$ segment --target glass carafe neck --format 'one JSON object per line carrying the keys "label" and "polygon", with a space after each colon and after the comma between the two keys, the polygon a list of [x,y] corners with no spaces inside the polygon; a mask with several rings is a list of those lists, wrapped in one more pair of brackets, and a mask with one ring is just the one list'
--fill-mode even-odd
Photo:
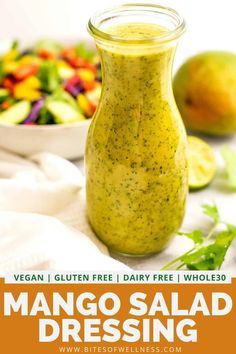
{"label": "glass carafe neck", "polygon": [[[185,23],[183,19],[175,10],[158,5],[150,4],[144,4],[141,3],[137,4],[130,4],[122,5],[101,11],[95,14],[89,21],[88,26],[88,30],[93,37],[98,41],[106,42],[115,45],[145,45],[149,44],[160,45],[173,41],[178,40],[185,30]],[[150,34],[142,33],[138,30],[132,32],[128,31],[119,32],[119,33],[110,30],[111,28],[123,26],[125,24],[133,25],[140,24],[146,24],[149,26],[158,26],[162,30],[157,33],[153,32]]]}
{"label": "glass carafe neck", "polygon": [[[171,79],[172,63],[175,50],[178,40],[185,29],[185,23],[182,17],[174,10],[157,5],[151,4],[128,4],[115,7],[98,13],[89,20],[88,27],[89,31],[95,40],[101,57],[103,72],[103,94],[107,91],[114,92],[114,95],[126,96],[128,92],[136,93],[135,97],[139,97],[138,90],[142,91],[142,98],[149,94],[162,93],[162,97],[171,90]],[[124,91],[121,87],[125,87]]]}
{"label": "glass carafe neck", "polygon": [[169,94],[172,89],[172,66],[176,45],[163,45],[162,47],[152,48],[145,48],[141,51],[126,52],[128,51],[121,48],[116,48],[107,46],[103,47],[100,43],[98,47],[102,65],[104,93],[114,91],[114,95],[119,93],[120,97],[127,96],[127,92],[130,92],[130,96],[139,91],[145,96],[145,92],[150,95],[154,95],[162,93],[162,97]]}

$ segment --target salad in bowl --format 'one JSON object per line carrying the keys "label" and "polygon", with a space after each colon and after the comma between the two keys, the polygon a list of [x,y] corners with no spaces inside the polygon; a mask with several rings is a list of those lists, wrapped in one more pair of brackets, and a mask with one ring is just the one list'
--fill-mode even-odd
{"label": "salad in bowl", "polygon": [[67,158],[76,158],[82,156],[88,127],[99,101],[101,90],[101,67],[96,51],[83,41],[71,46],[47,39],[38,41],[28,49],[21,51],[18,42],[14,41],[9,50],[0,56],[0,147],[25,155],[38,152],[42,150],[57,153]]}

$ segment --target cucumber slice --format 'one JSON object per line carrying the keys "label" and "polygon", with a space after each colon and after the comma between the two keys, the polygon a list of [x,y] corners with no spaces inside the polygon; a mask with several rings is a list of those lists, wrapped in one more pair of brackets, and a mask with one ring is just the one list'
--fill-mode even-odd
{"label": "cucumber slice", "polygon": [[60,124],[73,123],[81,121],[85,119],[85,117],[76,109],[67,103],[62,101],[49,101],[47,104],[47,108],[49,112],[53,115],[56,123]]}
{"label": "cucumber slice", "polygon": [[9,95],[10,93],[8,89],[0,88],[0,102],[4,101]]}
{"label": "cucumber slice", "polygon": [[189,168],[189,186],[190,190],[196,190],[201,189],[207,186],[213,179],[216,173],[217,166],[213,150],[212,150],[211,146],[201,139],[193,136],[188,136]]}
{"label": "cucumber slice", "polygon": [[22,122],[26,119],[29,114],[31,110],[31,106],[30,101],[24,100],[20,102],[15,104],[9,108],[5,111],[1,113],[0,114],[0,123],[11,124],[18,124]]}

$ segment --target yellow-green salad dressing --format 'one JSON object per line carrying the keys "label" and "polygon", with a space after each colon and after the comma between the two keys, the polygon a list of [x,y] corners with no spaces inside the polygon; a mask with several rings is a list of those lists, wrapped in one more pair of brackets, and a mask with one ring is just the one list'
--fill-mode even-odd
{"label": "yellow-green salad dressing", "polygon": [[87,209],[90,222],[97,236],[113,251],[133,255],[145,255],[160,251],[179,228],[184,215],[186,194],[188,189],[186,149],[186,134],[173,97],[171,81],[171,68],[175,47],[174,43],[152,44],[138,44],[132,43],[132,39],[156,37],[163,35],[168,30],[154,24],[147,24],[136,23],[120,25],[107,29],[106,32],[114,36],[128,39],[126,43],[107,43],[98,42],[98,49],[101,57],[103,72],[103,89],[100,103],[89,130],[86,152],[87,202]]}

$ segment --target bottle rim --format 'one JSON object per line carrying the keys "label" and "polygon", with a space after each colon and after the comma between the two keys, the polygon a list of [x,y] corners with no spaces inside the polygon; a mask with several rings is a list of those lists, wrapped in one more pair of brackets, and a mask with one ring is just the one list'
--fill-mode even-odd
{"label": "bottle rim", "polygon": [[[104,9],[97,12],[90,18],[87,27],[89,32],[95,39],[107,41],[112,42],[116,42],[122,44],[139,44],[162,43],[169,42],[177,39],[185,32],[186,28],[186,24],[184,18],[175,10],[171,8],[155,4],[134,3],[132,4],[125,4]],[[171,24],[174,24],[174,28],[170,29],[165,33],[158,36],[151,36],[147,38],[126,38],[111,34],[108,33],[100,28],[105,22],[111,20],[127,15],[132,15],[132,13],[138,13],[148,15],[162,15],[169,19]]]}

